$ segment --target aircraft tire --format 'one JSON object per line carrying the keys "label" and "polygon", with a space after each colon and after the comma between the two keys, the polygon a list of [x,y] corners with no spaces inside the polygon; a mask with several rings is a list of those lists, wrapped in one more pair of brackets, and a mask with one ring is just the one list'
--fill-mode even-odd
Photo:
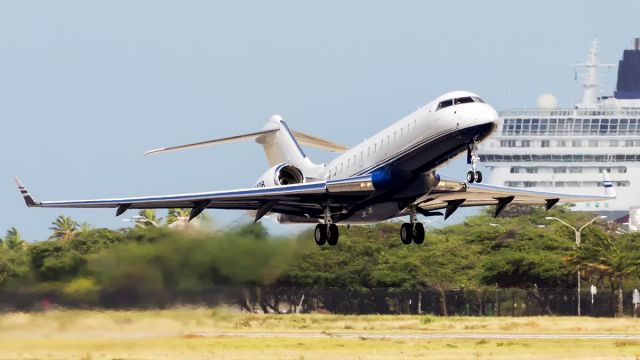
{"label": "aircraft tire", "polygon": [[413,236],[413,242],[418,245],[423,243],[425,239],[425,232],[424,225],[421,223],[416,223],[414,227]]}
{"label": "aircraft tire", "polygon": [[329,232],[328,230],[327,242],[330,246],[334,246],[338,243],[339,237],[339,232],[338,228],[336,224],[330,224],[328,228]]}
{"label": "aircraft tire", "polygon": [[410,223],[403,223],[400,230],[400,238],[403,244],[411,244],[413,236],[412,237],[413,234],[412,227]]}
{"label": "aircraft tire", "polygon": [[467,174],[467,182],[469,183],[473,183],[476,179],[475,173],[472,171],[468,171]]}
{"label": "aircraft tire", "polygon": [[314,231],[314,235],[315,241],[318,246],[320,246],[324,245],[327,241],[327,229],[325,224],[317,224]]}
{"label": "aircraft tire", "polygon": [[475,180],[477,183],[481,183],[483,178],[482,172],[480,171],[476,171],[475,174]]}

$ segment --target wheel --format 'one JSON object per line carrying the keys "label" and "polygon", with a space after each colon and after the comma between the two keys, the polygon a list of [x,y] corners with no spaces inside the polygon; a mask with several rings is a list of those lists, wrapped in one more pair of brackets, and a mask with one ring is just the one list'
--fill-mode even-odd
{"label": "wheel", "polygon": [[324,245],[327,241],[327,236],[326,225],[324,224],[317,224],[315,228],[314,235],[315,240],[316,244],[320,246]]}
{"label": "wheel", "polygon": [[403,244],[410,244],[412,241],[412,237],[413,233],[411,224],[407,223],[403,223],[401,227],[400,233],[400,237]]}
{"label": "wheel", "polygon": [[467,182],[469,183],[473,183],[475,180],[475,175],[473,171],[468,171],[467,176]]}
{"label": "wheel", "polygon": [[339,231],[337,225],[333,224],[330,224],[328,230],[327,242],[329,245],[334,246],[338,243],[339,237]]}
{"label": "wheel", "polygon": [[476,171],[475,174],[475,180],[477,183],[481,183],[482,181],[483,175],[482,177],[482,172],[480,171]]}
{"label": "wheel", "polygon": [[424,225],[421,223],[416,223],[414,227],[413,236],[413,242],[416,244],[421,244],[424,242],[425,236],[425,232]]}

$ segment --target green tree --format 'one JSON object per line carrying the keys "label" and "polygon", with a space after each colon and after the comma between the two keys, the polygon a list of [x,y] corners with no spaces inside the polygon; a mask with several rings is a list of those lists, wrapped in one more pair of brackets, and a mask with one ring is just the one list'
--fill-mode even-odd
{"label": "green tree", "polygon": [[190,209],[186,208],[176,208],[174,209],[170,209],[168,210],[168,214],[165,220],[167,225],[169,225],[179,221],[184,221],[188,219],[190,214]]}
{"label": "green tree", "polygon": [[603,235],[605,236],[592,237],[581,246],[576,255],[568,258],[568,263],[580,263],[581,268],[589,274],[595,275],[608,280],[613,293],[617,293],[616,310],[616,316],[623,316],[623,282],[631,277],[640,273],[640,245],[638,241],[640,238],[637,234],[628,234],[618,235],[613,232]]}
{"label": "green tree", "polygon": [[11,250],[24,249],[26,245],[26,243],[19,232],[15,227],[11,227],[7,232],[3,242],[4,247]]}
{"label": "green tree", "polygon": [[564,265],[563,257],[574,248],[573,237],[568,235],[566,229],[555,226],[537,227],[548,222],[544,217],[555,216],[573,219],[576,215],[561,207],[548,212],[538,208],[518,206],[509,206],[503,218],[493,219],[489,217],[491,209],[486,210],[480,217],[474,217],[467,221],[474,223],[473,228],[479,238],[484,238],[483,244],[480,278],[481,283],[490,286],[510,287],[525,289],[539,304],[547,314],[552,314],[548,301],[548,297],[542,296],[539,290],[563,287],[570,287],[575,284],[570,270]]}
{"label": "green tree", "polygon": [[50,238],[51,239],[55,239],[68,240],[75,236],[77,232],[78,228],[78,223],[69,217],[60,215],[52,223],[52,227],[49,228],[54,232]]}
{"label": "green tree", "polygon": [[144,219],[137,220],[140,222],[145,226],[151,225],[152,226],[160,226],[161,222],[162,219],[157,216],[156,211],[157,210],[151,209],[143,209],[139,210],[138,215]]}
{"label": "green tree", "polygon": [[67,241],[61,240],[54,240],[36,243],[29,247],[29,252],[32,266],[39,280],[44,281],[61,281],[75,278],[82,268],[86,261],[79,253],[69,248]]}
{"label": "green tree", "polygon": [[90,224],[88,222],[84,222],[80,224],[79,228],[79,232],[81,233],[85,233],[89,232],[95,228]]}
{"label": "green tree", "polygon": [[119,232],[104,228],[100,228],[80,232],[69,241],[68,246],[69,249],[77,252],[82,255],[95,254],[100,252],[116,244],[123,242],[125,239],[123,234]]}

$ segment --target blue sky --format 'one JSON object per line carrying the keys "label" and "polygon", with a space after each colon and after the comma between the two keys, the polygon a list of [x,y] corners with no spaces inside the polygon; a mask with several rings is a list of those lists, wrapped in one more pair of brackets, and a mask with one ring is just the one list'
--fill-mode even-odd
{"label": "blue sky", "polygon": [[[555,93],[561,105],[571,105],[582,95],[570,64],[585,59],[593,37],[599,37],[602,61],[616,62],[640,31],[637,26],[638,0],[607,3],[600,1],[467,1],[445,2],[409,1],[239,1],[227,2],[201,1],[39,1],[5,0],[0,3],[0,195],[0,233],[15,225],[29,241],[47,238],[49,223],[60,213],[98,226],[119,227],[127,225],[114,217],[114,210],[26,209],[12,179],[17,174],[36,196],[45,200],[190,192],[250,186],[267,167],[261,147],[249,142],[146,157],[139,155],[146,150],[260,129],[272,114],[281,114],[291,127],[351,146],[442,93],[460,88],[475,91],[498,109],[517,106],[533,106],[541,93]],[[243,212],[210,211],[211,215],[220,226],[243,220]],[[467,166],[459,160],[442,173],[462,178]],[[615,70],[603,76],[603,94],[611,93],[615,85]],[[332,155],[321,151],[307,151],[315,161],[326,161]],[[269,226],[275,231],[287,231],[284,226]]]}

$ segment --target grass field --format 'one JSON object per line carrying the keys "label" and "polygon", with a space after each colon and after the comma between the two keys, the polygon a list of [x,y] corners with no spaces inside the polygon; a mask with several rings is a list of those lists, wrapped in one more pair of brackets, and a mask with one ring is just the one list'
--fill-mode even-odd
{"label": "grass field", "polygon": [[[0,359],[257,359],[379,359],[402,358],[473,359],[531,359],[538,358],[571,359],[640,359],[640,340],[577,340],[537,339],[532,340],[466,339],[370,339],[363,337],[345,338],[305,338],[301,337],[247,338],[232,336],[215,336],[216,333],[322,333],[330,335],[343,333],[376,334],[445,334],[629,334],[640,335],[640,320],[628,318],[614,319],[537,317],[531,318],[483,318],[461,317],[440,318],[428,316],[348,316],[315,314],[311,315],[279,315],[241,314],[222,309],[207,309],[200,308],[159,311],[52,311],[45,313],[13,313],[0,315]],[[212,334],[204,338],[201,334]]]}

